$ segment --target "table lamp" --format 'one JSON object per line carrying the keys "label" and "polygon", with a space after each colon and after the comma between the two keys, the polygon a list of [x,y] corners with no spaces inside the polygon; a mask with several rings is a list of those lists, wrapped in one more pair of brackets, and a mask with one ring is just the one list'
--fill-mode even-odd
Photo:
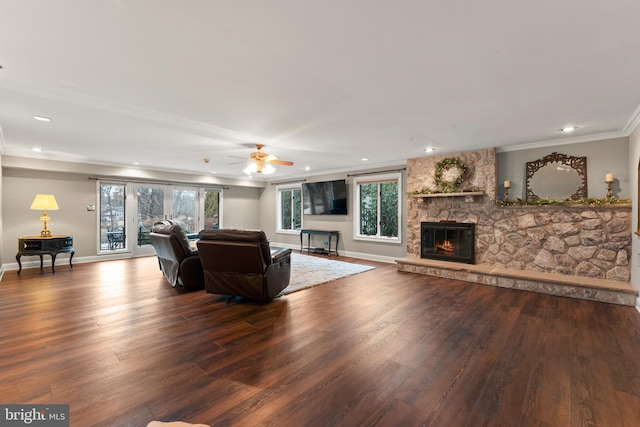
{"label": "table lamp", "polygon": [[44,223],[44,227],[40,234],[40,237],[51,237],[52,233],[47,227],[50,219],[47,215],[47,210],[60,210],[53,194],[37,194],[34,199],[30,208],[32,210],[43,210],[43,216],[39,219]]}

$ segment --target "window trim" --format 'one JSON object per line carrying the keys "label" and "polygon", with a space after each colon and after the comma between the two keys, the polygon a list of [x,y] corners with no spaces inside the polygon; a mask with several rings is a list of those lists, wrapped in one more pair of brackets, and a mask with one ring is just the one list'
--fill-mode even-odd
{"label": "window trim", "polygon": [[[397,172],[395,173],[387,173],[375,174],[359,177],[354,177],[352,183],[353,190],[352,195],[353,207],[353,240],[365,241],[394,244],[402,244],[402,205],[403,201],[402,192],[403,185],[402,178],[402,173]],[[398,212],[398,237],[389,237],[377,235],[375,236],[369,236],[360,234],[360,213],[361,209],[360,205],[359,190],[361,184],[379,184],[392,181],[397,181],[398,185],[398,204],[397,208]],[[378,212],[381,206],[378,202]],[[378,233],[380,233],[380,227],[378,227]]]}
{"label": "window trim", "polygon": [[[111,255],[116,254],[129,253],[132,251],[128,242],[129,225],[127,220],[128,216],[128,212],[130,208],[129,203],[129,199],[130,189],[128,183],[119,181],[101,180],[96,180],[96,226],[96,231],[97,255]],[[107,186],[121,186],[124,190],[124,224],[125,236],[122,248],[114,249],[102,249],[101,245],[102,215],[102,185]]]}
{"label": "window trim", "polygon": [[300,222],[301,224],[300,229],[281,229],[282,219],[282,192],[288,190],[300,190],[300,197],[302,197],[302,183],[293,183],[291,184],[282,184],[276,186],[275,196],[276,202],[276,226],[275,231],[279,234],[285,234],[298,235],[303,227],[303,221],[304,217],[303,212],[303,205],[301,199],[300,208]]}
{"label": "window trim", "polygon": [[201,228],[204,229],[205,221],[205,204],[206,192],[218,192],[218,228],[220,229],[224,228],[223,223],[223,212],[224,188],[210,187],[205,186],[200,189],[200,193],[199,200],[200,205],[198,214],[199,216],[199,223]]}

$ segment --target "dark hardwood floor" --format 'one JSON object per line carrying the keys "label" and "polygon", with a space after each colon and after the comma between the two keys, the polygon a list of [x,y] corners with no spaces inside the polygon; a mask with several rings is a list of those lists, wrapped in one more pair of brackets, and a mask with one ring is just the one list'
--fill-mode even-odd
{"label": "dark hardwood floor", "polygon": [[394,265],[352,260],[374,265],[377,269],[281,297],[266,305],[199,292],[179,293],[164,281],[154,257],[57,267],[56,274],[36,269],[6,272],[0,286],[0,403],[69,403],[72,426],[145,426],[150,420],[180,420],[222,426],[640,426],[640,315],[634,308],[551,296],[397,272]]}

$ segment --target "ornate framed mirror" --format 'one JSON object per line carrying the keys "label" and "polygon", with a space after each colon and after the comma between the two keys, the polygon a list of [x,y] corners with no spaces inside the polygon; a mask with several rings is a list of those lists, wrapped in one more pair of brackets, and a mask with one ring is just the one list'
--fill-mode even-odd
{"label": "ornate framed mirror", "polygon": [[570,156],[554,152],[542,158],[531,162],[526,162],[526,201],[533,201],[541,198],[562,200],[569,199],[575,200],[588,197],[587,182],[587,162],[586,157],[578,157]]}

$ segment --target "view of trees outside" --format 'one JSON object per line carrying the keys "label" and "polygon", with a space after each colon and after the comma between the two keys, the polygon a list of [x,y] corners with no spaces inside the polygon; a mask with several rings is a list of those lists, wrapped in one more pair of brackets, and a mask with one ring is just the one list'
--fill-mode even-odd
{"label": "view of trees outside", "polygon": [[360,234],[368,236],[376,236],[378,228],[378,183],[372,183],[370,184],[362,184],[359,186],[360,190]]}
{"label": "view of trees outside", "polygon": [[197,219],[196,204],[198,193],[196,190],[187,190],[175,189],[173,192],[173,200],[172,219],[178,221],[186,233],[193,233],[197,231]]}
{"label": "view of trees outside", "polygon": [[[165,219],[165,206],[171,201],[171,215],[166,216],[180,223],[186,234],[199,232],[201,224],[199,222],[199,190],[195,188],[188,188],[182,189],[165,186],[141,186],[136,188],[137,220],[137,245],[141,246],[150,244],[149,234],[155,223]],[[126,221],[126,184],[100,183],[100,250],[124,249],[126,241],[125,227]],[[204,189],[204,228],[219,229],[221,190]]]}
{"label": "view of trees outside", "polygon": [[125,225],[125,186],[117,184],[100,184],[100,204],[99,208],[100,216],[100,246],[101,250],[112,249],[119,249],[124,247]]}
{"label": "view of trees outside", "polygon": [[139,246],[150,244],[149,234],[151,231],[154,223],[164,219],[164,191],[162,188],[144,187],[140,187],[137,189],[138,203],[138,236],[137,241]]}
{"label": "view of trees outside", "polygon": [[302,197],[300,189],[287,189],[280,191],[281,213],[281,222],[280,226],[282,230],[300,230],[302,223]]}
{"label": "view of trees outside", "polygon": [[387,182],[360,184],[360,235],[369,236],[398,237],[398,181],[391,181]]}
{"label": "view of trees outside", "polygon": [[219,213],[220,191],[214,190],[205,190],[204,207],[204,229],[219,229]]}
{"label": "view of trees outside", "polygon": [[380,184],[381,201],[380,218],[380,235],[387,237],[398,237],[398,202],[398,181],[386,182]]}

